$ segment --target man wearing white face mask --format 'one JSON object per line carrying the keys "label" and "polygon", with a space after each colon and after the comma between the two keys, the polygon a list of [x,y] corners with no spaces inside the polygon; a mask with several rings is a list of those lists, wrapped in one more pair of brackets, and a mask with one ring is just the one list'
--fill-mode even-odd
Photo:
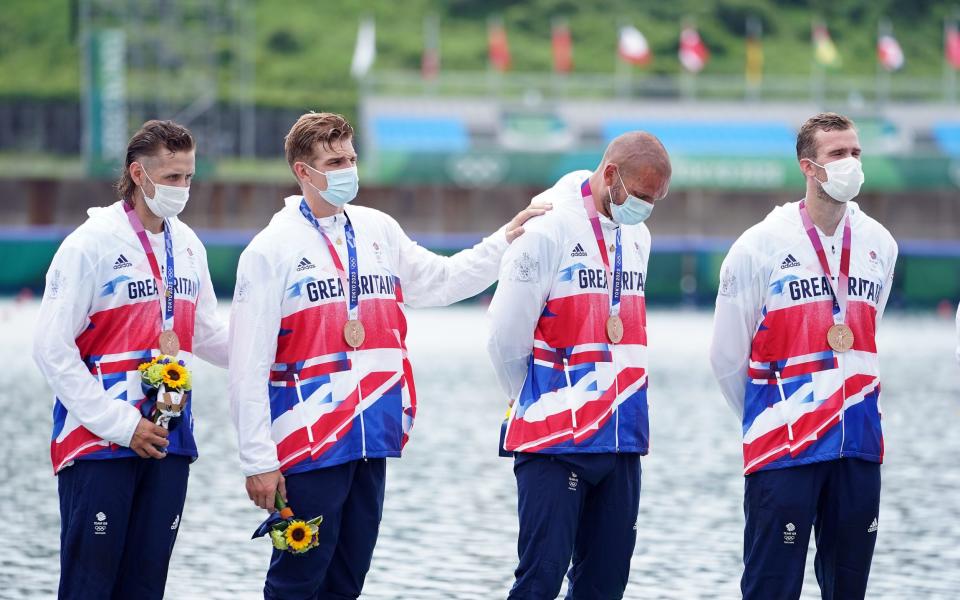
{"label": "man wearing white face mask", "polygon": [[345,599],[358,597],[371,561],[383,509],[386,457],[399,457],[417,413],[412,369],[407,358],[405,306],[444,306],[481,292],[495,281],[499,260],[509,243],[522,233],[525,219],[544,213],[545,206],[528,207],[504,227],[470,249],[447,258],[431,253],[409,239],[394,219],[378,210],[350,204],[359,190],[352,126],[339,114],[311,113],[301,116],[285,138],[286,159],[303,193],[286,198],[285,205],[247,247],[240,259],[231,318],[230,398],[248,496],[261,508],[272,510],[277,492],[288,500],[297,515],[307,519],[323,515],[317,547],[300,556],[275,550],[264,587],[265,598]]}
{"label": "man wearing white face mask", "polygon": [[501,453],[514,454],[519,503],[519,564],[510,599],[557,598],[570,561],[568,598],[621,598],[624,591],[636,538],[640,488],[640,457],[648,452],[646,313],[644,292],[651,235],[643,222],[667,192],[673,168],[661,142],[648,133],[631,132],[612,140],[595,172],[573,171],[533,200],[552,202],[552,212],[527,224],[525,235],[511,246],[502,261],[498,288],[488,311],[491,331],[488,348],[498,379],[511,404],[503,434]]}
{"label": "man wearing white face mask", "polygon": [[799,130],[796,154],[807,184],[805,199],[779,207],[735,241],[722,266],[710,359],[722,393],[742,423],[745,484],[744,574],[740,583],[744,599],[799,599],[811,529],[815,530],[817,547],[815,567],[823,598],[848,600],[864,597],[877,533],[883,441],[881,427],[879,368],[875,335],[889,296],[898,249],[890,233],[852,202],[863,182],[858,137],[852,121],[840,115],[825,112],[809,119]]}
{"label": "man wearing white face mask", "polygon": [[123,175],[117,185],[120,200],[108,207],[89,209],[89,219],[66,238],[51,263],[34,342],[34,358],[55,393],[51,455],[58,481],[61,515],[61,561],[60,598],[161,598],[184,503],[190,463],[197,458],[189,391],[182,414],[163,428],[152,421],[155,397],[146,399],[137,367],[161,353],[171,355],[188,369],[194,355],[226,368],[228,331],[215,313],[216,302],[207,267],[205,249],[192,230],[176,218],[187,202],[194,165],[194,141],[188,129],[170,121],[147,121],[129,142]]}

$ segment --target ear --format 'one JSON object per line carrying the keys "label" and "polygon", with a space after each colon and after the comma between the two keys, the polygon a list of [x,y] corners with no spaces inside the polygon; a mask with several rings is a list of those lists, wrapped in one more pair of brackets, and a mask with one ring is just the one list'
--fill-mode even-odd
{"label": "ear", "polygon": [[813,164],[810,159],[804,158],[799,160],[799,165],[801,170],[805,177],[810,177],[817,178],[818,170],[820,168]]}
{"label": "ear", "polygon": [[310,173],[303,161],[296,161],[293,166],[293,171],[298,180],[299,181],[303,181],[309,178]]}
{"label": "ear", "polygon": [[607,163],[603,170],[603,176],[604,184],[608,187],[613,187],[616,179],[617,170],[617,166],[613,163]]}
{"label": "ear", "polygon": [[138,161],[134,161],[127,167],[128,173],[132,181],[138,186],[142,186],[144,182],[144,171],[142,165]]}

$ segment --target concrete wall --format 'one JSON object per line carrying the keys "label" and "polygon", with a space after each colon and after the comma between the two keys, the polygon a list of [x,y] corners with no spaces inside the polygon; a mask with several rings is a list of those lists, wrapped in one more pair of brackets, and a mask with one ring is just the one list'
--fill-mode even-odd
{"label": "concrete wall", "polygon": [[[485,190],[448,187],[416,187],[390,188],[363,186],[357,202],[389,212],[410,234],[477,234],[493,231],[524,206],[539,190],[535,188],[509,187]],[[774,205],[800,198],[800,193],[689,190],[672,192],[655,210],[649,224],[655,236],[732,239],[765,216]],[[88,207],[109,204],[116,198],[109,182],[82,180],[0,180],[0,224],[7,226],[50,225],[71,228],[82,222]],[[298,193],[294,185],[248,184],[197,182],[192,189],[190,202],[183,219],[196,229],[255,230],[263,227],[281,206],[283,196]],[[889,228],[898,240],[923,240],[960,241],[960,195],[949,190],[918,193],[870,193],[857,199],[865,210]]]}

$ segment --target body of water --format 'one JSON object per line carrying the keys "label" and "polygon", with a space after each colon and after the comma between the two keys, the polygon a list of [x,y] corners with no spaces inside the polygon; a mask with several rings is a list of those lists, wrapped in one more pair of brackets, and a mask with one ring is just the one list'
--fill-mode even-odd
{"label": "body of water", "polygon": [[[496,444],[505,404],[486,356],[484,309],[472,306],[410,312],[410,353],[416,375],[419,404],[417,422],[403,458],[388,460],[386,503],[379,541],[362,598],[372,599],[504,599],[516,564],[516,489],[510,460],[497,457]],[[638,540],[625,599],[739,598],[743,517],[739,424],[722,400],[709,369],[707,353],[711,327],[711,313],[652,310],[649,316],[652,451],[644,460]],[[960,369],[954,361],[954,322],[936,317],[889,314],[881,327],[880,340],[886,454],[878,538],[868,598],[910,600],[960,598],[960,437]],[[0,306],[0,506],[9,531],[0,547],[0,598],[54,598],[59,574],[59,520],[56,481],[48,461],[52,398],[30,355],[38,304],[3,302]],[[236,438],[229,419],[225,371],[199,363],[195,370],[195,416],[201,459],[192,466],[187,502],[167,584],[168,599],[259,599],[270,554],[269,541],[248,539],[264,515],[247,499],[236,455]],[[812,541],[803,599],[820,598],[812,568]]]}

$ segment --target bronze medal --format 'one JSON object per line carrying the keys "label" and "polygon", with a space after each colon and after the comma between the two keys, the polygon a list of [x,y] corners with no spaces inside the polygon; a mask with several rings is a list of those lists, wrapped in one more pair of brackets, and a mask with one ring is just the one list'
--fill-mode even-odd
{"label": "bronze medal", "polygon": [[363,344],[365,337],[365,332],[363,324],[358,319],[351,319],[346,322],[344,328],[344,338],[347,344],[354,349],[358,348]]}
{"label": "bronze medal", "polygon": [[620,342],[623,338],[624,332],[623,323],[620,317],[616,315],[611,315],[606,322],[606,329],[607,335],[610,341],[615,344]]}
{"label": "bronze medal", "polygon": [[162,354],[174,357],[179,353],[180,349],[179,339],[176,333],[172,330],[166,330],[161,332],[158,341],[159,349]]}
{"label": "bronze medal", "polygon": [[830,347],[835,351],[841,353],[847,352],[853,347],[854,341],[854,334],[848,325],[842,324],[836,324],[830,327],[827,333],[827,340]]}

